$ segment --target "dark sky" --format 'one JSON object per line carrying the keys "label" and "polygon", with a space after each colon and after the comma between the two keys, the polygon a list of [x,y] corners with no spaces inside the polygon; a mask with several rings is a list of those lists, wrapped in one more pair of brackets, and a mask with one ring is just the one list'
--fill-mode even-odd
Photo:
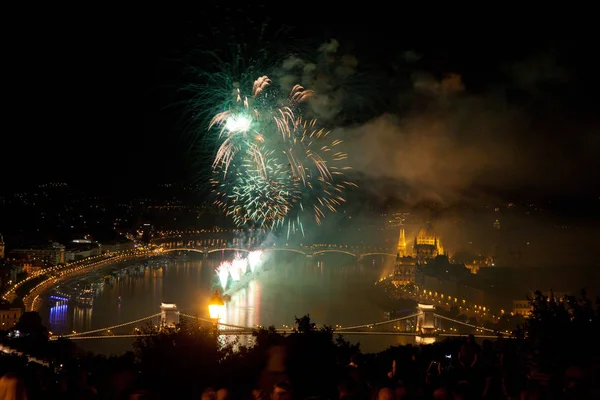
{"label": "dark sky", "polygon": [[[235,39],[244,44],[248,54],[258,47],[259,26],[266,22],[265,44],[289,53],[280,55],[283,61],[299,46],[316,55],[320,45],[338,39],[337,62],[349,54],[359,63],[350,79],[326,75],[332,100],[341,89],[349,92],[342,101],[325,118],[332,128],[341,127],[351,150],[356,152],[357,176],[369,183],[363,187],[379,195],[394,188],[388,195],[416,199],[427,196],[451,199],[477,187],[493,192],[512,191],[538,194],[586,195],[597,189],[598,148],[598,65],[592,26],[583,21],[560,20],[561,9],[543,15],[511,15],[512,11],[486,10],[424,12],[408,10],[388,12],[370,2],[368,8],[326,10],[315,5],[282,3],[275,7],[247,6],[226,8],[206,5],[201,9],[113,10],[16,10],[9,19],[10,42],[2,51],[8,71],[4,76],[5,116],[2,165],[8,190],[16,184],[51,180],[102,183],[110,190],[160,181],[188,180],[198,175],[181,105],[175,106],[186,98],[176,90],[187,81],[182,66],[191,49],[226,50]],[[276,37],[271,34],[283,26],[290,30]]]}

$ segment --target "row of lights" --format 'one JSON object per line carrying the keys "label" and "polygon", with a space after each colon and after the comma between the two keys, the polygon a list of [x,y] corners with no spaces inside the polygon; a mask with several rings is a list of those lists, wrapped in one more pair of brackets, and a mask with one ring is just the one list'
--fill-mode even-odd
{"label": "row of lights", "polygon": [[[458,303],[458,298],[450,296],[445,296],[444,294],[436,292],[428,291],[424,288],[422,293],[418,293],[419,287],[415,284],[415,291],[410,293],[414,296],[419,297],[423,296],[426,298],[433,297],[432,300],[436,301],[442,305],[442,300],[434,298],[439,296],[442,299],[446,299],[445,305],[451,305],[450,302]],[[488,307],[480,305],[473,305],[472,308],[474,312],[483,316],[487,315],[490,310]],[[459,305],[459,309],[463,309],[463,304],[465,311],[470,311],[465,299],[462,299],[462,305]],[[377,284],[389,279],[393,278],[393,274],[389,274],[388,276],[385,276],[379,279],[376,283]],[[501,317],[492,314],[493,319],[498,319]],[[505,310],[500,310],[500,315],[504,315]],[[408,293],[406,287],[401,290]]]}
{"label": "row of lights", "polygon": [[[317,248],[350,249],[363,249],[377,251],[389,251],[389,248],[383,247],[361,245],[325,244],[317,244],[307,245],[299,244],[299,247],[305,247],[311,249]],[[167,243],[167,247],[180,246],[204,246],[227,245],[226,239],[204,239],[202,240],[183,242],[183,241]],[[234,246],[243,244],[238,241],[234,240],[232,244]],[[270,245],[276,247],[276,242]],[[284,245],[289,248],[289,242]]]}
{"label": "row of lights", "polygon": [[[113,253],[106,255],[94,256],[87,259],[78,261],[74,263],[68,264],[62,267],[55,266],[46,269],[46,271],[52,270],[54,274],[31,289],[30,293],[24,298],[24,302],[33,295],[36,294],[32,302],[32,308],[35,308],[35,304],[40,300],[40,295],[35,293],[44,288],[49,284],[54,284],[61,278],[68,277],[78,272],[103,265],[107,262],[121,261],[129,258],[147,254],[147,251],[135,249],[137,250],[127,250],[120,253]],[[7,296],[16,290],[15,286],[4,296]],[[157,251],[151,251],[154,253]],[[97,258],[103,258],[100,260]]]}

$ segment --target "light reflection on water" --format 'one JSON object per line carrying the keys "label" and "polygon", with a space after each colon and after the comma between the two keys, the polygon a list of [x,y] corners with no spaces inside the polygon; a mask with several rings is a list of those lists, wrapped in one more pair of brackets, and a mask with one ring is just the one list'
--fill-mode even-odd
{"label": "light reflection on water", "polygon": [[92,313],[93,307],[85,307],[73,306],[73,320],[72,325],[73,329],[77,332],[83,332],[87,331],[92,330]]}
{"label": "light reflection on water", "polygon": [[[309,262],[294,256],[277,256],[266,261],[265,266],[247,286],[233,293],[221,322],[241,326],[293,326],[294,318],[309,314],[318,325],[351,325],[383,320],[383,310],[370,300],[369,291],[381,273],[381,263],[356,265],[354,261],[344,257],[332,256],[316,262]],[[161,301],[176,303],[181,312],[208,319],[207,305],[212,293],[212,289],[216,283],[214,271],[222,259],[204,259],[189,257],[168,261],[162,259],[160,268],[147,268],[142,272],[125,275],[98,291],[91,307],[80,307],[62,304],[51,307],[44,319],[53,333],[69,333],[73,330],[79,332],[116,325],[158,313]],[[102,353],[120,353],[131,349],[131,339],[109,339],[105,340],[82,340],[75,342],[86,350]],[[352,342],[360,341],[364,351],[379,351],[393,344],[413,343],[413,337],[366,336],[346,336]],[[133,326],[120,329],[114,333],[131,333]],[[247,344],[248,338],[241,337],[239,342]]]}
{"label": "light reflection on water", "polygon": [[260,305],[261,281],[252,280],[247,286],[240,289],[231,295],[231,300],[226,303],[225,311],[221,322],[232,325],[250,327],[256,327],[261,325],[260,316]]}
{"label": "light reflection on water", "polygon": [[65,301],[58,301],[55,305],[50,308],[49,315],[49,320],[50,330],[56,332],[64,332],[68,328],[67,323],[68,307],[68,303]]}

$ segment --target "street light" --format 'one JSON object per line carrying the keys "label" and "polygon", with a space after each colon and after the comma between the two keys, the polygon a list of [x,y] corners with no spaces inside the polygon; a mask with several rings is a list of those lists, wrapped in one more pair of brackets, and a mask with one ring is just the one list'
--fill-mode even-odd
{"label": "street light", "polygon": [[216,289],[208,306],[210,319],[217,325],[219,319],[223,316],[225,309],[225,305],[222,298]]}

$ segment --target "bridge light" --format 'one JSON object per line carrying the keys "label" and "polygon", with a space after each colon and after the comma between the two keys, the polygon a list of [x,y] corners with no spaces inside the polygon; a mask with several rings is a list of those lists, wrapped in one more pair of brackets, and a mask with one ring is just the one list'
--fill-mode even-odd
{"label": "bridge light", "polygon": [[215,291],[213,296],[210,301],[208,307],[209,315],[212,320],[217,321],[224,315],[225,305],[221,297],[217,291]]}

